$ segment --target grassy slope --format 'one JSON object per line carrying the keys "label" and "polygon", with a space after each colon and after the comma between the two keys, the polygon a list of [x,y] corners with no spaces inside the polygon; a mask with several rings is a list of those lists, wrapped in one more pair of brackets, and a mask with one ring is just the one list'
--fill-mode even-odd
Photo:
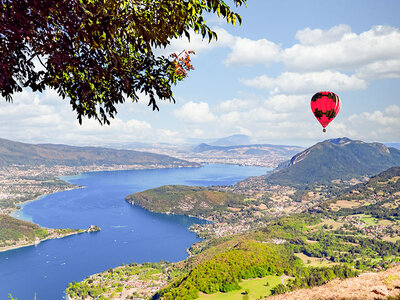
{"label": "grassy slope", "polygon": [[264,296],[269,296],[272,288],[281,283],[281,276],[276,276],[271,275],[261,278],[253,279],[242,281],[239,285],[242,289],[233,291],[226,293],[221,293],[221,292],[209,295],[205,294],[200,294],[199,299],[206,300],[243,300],[246,296],[246,290],[248,290],[248,300],[258,299]]}

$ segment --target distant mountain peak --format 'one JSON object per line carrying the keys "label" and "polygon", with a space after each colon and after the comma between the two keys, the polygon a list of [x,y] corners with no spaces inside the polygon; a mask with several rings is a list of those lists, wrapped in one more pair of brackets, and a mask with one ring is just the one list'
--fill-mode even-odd
{"label": "distant mountain peak", "polygon": [[249,136],[242,134],[237,134],[218,139],[210,144],[214,146],[227,146],[246,145],[251,144],[251,140]]}
{"label": "distant mountain peak", "polygon": [[346,137],[342,137],[344,138],[339,138],[326,140],[334,144],[343,144],[351,142],[352,142],[354,141]]}

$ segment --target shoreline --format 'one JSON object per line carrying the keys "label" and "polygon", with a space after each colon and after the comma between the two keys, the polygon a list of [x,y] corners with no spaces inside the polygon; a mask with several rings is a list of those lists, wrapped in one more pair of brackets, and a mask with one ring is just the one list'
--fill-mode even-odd
{"label": "shoreline", "polygon": [[145,167],[140,167],[136,165],[132,165],[131,167],[127,166],[121,166],[105,167],[97,169],[91,170],[87,170],[71,171],[71,173],[56,175],[53,177],[61,180],[68,184],[73,186],[61,191],[57,191],[53,193],[47,193],[26,201],[24,201],[18,204],[19,208],[14,208],[5,214],[18,219],[20,219],[13,214],[17,212],[22,210],[24,206],[31,202],[39,200],[43,197],[57,193],[76,189],[85,188],[85,186],[78,186],[68,181],[62,177],[71,177],[80,176],[86,173],[103,172],[121,171],[142,170],[152,170],[174,168],[199,168],[204,166],[197,163],[192,163],[199,165],[187,166],[175,166],[177,167],[169,166],[152,166],[147,168]]}
{"label": "shoreline", "polygon": [[18,245],[13,245],[2,247],[0,247],[0,252],[6,252],[8,251],[17,249],[31,246],[35,246],[35,247],[40,244],[40,243],[45,241],[57,239],[61,239],[69,236],[86,233],[97,232],[95,231],[90,231],[91,227],[80,231],[78,229],[78,231],[65,234],[66,235],[55,237],[51,237],[36,241],[32,242],[28,244]]}
{"label": "shoreline", "polygon": [[[142,170],[151,170],[173,168],[175,167],[167,166],[161,166],[145,168],[136,167],[130,168],[119,168],[116,165],[115,169],[91,170],[83,170],[66,174],[60,175],[54,177],[63,181],[71,186],[61,191],[57,191],[53,193],[48,193],[41,195],[29,200],[19,203],[17,207],[9,210],[6,214],[13,218],[24,221],[27,221],[35,224],[41,227],[40,225],[34,222],[30,219],[25,218],[15,215],[19,212],[23,210],[24,206],[32,202],[40,200],[45,197],[59,192],[63,192],[71,190],[80,189],[85,188],[85,186],[79,186],[71,183],[62,177],[76,176],[80,176],[86,173],[119,171]],[[0,247],[0,253],[31,246],[36,246],[40,243],[44,241],[60,238],[62,238],[73,235],[88,232],[89,228],[79,232],[70,233],[64,236],[48,238],[41,240],[38,242],[35,241],[27,244],[17,245],[13,245],[2,247]],[[200,163],[199,166],[180,166],[174,168],[196,168],[203,167]]]}
{"label": "shoreline", "polygon": [[[20,220],[27,221],[34,223],[35,222],[29,221],[31,220],[21,219],[14,214],[20,211],[24,208],[24,206],[32,202],[36,201],[41,200],[41,198],[54,194],[61,192],[83,188],[86,188],[83,186],[77,186],[75,187],[71,187],[61,191],[57,191],[53,193],[49,193],[38,196],[36,198],[25,201],[18,204],[19,208],[15,208],[13,209],[9,212],[6,214],[12,217]],[[67,183],[71,185],[73,185],[72,184],[66,181],[65,182]]]}

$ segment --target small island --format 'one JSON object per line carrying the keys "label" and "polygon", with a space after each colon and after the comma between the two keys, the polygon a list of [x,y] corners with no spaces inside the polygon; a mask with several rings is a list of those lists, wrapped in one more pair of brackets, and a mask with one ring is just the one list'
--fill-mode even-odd
{"label": "small island", "polygon": [[6,251],[27,246],[36,245],[43,241],[51,239],[62,238],[71,235],[83,233],[87,232],[88,233],[100,231],[99,226],[92,225],[87,229],[69,229],[71,228],[61,229],[43,228],[36,224],[26,221],[19,220],[6,215],[0,214],[0,252]]}

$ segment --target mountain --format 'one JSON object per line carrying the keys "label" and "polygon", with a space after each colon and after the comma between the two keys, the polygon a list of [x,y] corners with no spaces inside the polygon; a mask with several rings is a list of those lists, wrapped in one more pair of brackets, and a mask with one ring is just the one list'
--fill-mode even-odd
{"label": "mountain", "polygon": [[217,140],[210,143],[211,145],[218,146],[228,146],[243,145],[247,145],[251,144],[251,141],[249,136],[241,134],[236,134],[223,138],[217,139]]}
{"label": "mountain", "polygon": [[21,165],[32,166],[43,165],[52,166],[56,165],[77,166],[104,165],[132,165],[147,166],[151,165],[174,166],[200,166],[197,164],[170,157],[171,156],[128,150],[119,150],[107,148],[95,147],[79,147],[56,144],[30,144],[12,141],[4,139],[0,139],[0,167],[15,165]]}
{"label": "mountain", "polygon": [[274,155],[287,156],[292,155],[305,148],[297,146],[280,145],[262,144],[243,145],[227,146],[216,146],[203,143],[193,148],[193,152],[198,153],[202,153],[206,152],[211,155],[219,154],[224,155],[252,155],[259,156]]}
{"label": "mountain", "polygon": [[345,138],[338,138],[321,142],[292,157],[288,163],[279,170],[267,176],[266,180],[271,183],[278,184],[298,184],[327,183],[336,179],[350,179],[355,177],[370,176],[374,175],[387,169],[394,166],[400,166],[400,150],[386,146],[380,143],[367,143],[360,141],[356,141]]}

